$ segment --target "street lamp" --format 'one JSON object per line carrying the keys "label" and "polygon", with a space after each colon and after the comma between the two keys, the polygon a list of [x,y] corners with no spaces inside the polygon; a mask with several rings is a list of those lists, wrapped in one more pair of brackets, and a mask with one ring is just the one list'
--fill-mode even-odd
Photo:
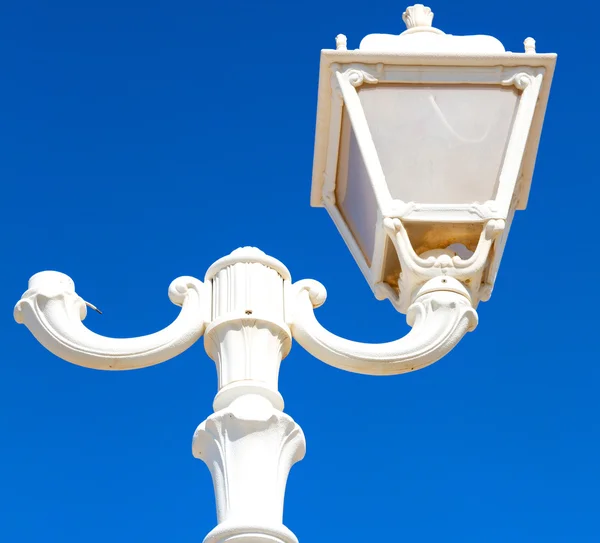
{"label": "street lamp", "polygon": [[313,311],[326,300],[325,287],[313,280],[293,282],[285,265],[255,248],[241,248],[211,265],[203,281],[182,276],[169,285],[169,297],[182,311],[171,325],[152,335],[126,339],[107,338],[93,333],[82,324],[88,303],[76,294],[73,281],[61,272],[47,271],[34,275],[13,313],[47,349],[69,362],[94,369],[113,370],[137,369],[161,363],[183,352],[204,335],[205,350],[216,363],[218,386],[213,413],[195,431],[191,451],[209,466],[215,489],[218,525],[205,537],[205,543],[298,543],[295,535],[282,524],[285,486],[290,467],[304,456],[305,440],[301,428],[285,412],[278,386],[279,365],[289,352],[293,338],[318,359],[344,370],[375,375],[397,374],[419,369],[444,357],[477,323],[476,305],[490,296],[513,213],[526,205],[556,55],[536,55],[532,38],[525,40],[525,54],[506,53],[499,41],[487,36],[455,37],[431,27],[433,13],[423,5],[414,5],[403,14],[408,30],[399,36],[373,35],[365,37],[358,50],[348,52],[344,36],[337,36],[337,49],[322,51],[312,204],[327,208],[378,299],[388,298],[413,328],[405,337],[385,344],[362,344],[335,336],[320,325]]}
{"label": "street lamp", "polygon": [[489,36],[452,36],[432,27],[433,12],[419,3],[402,14],[408,29],[399,36],[375,34],[364,37],[358,50],[347,51],[345,36],[337,36],[337,50],[323,50],[321,57],[316,137],[311,204],[326,207],[377,298],[390,300],[400,312],[406,312],[418,288],[433,277],[443,276],[458,279],[469,292],[473,305],[489,299],[514,212],[526,208],[545,110],[557,55],[535,53],[535,40],[526,38],[524,54],[507,53],[499,41]]}

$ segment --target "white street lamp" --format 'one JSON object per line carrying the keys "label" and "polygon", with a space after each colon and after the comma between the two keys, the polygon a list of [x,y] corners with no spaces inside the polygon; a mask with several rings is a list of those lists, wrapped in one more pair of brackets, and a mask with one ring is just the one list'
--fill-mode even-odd
{"label": "white street lamp", "polygon": [[364,37],[358,50],[347,51],[345,36],[337,36],[337,50],[323,50],[321,60],[314,168],[311,204],[326,207],[378,299],[388,298],[400,312],[406,312],[417,289],[428,279],[442,275],[457,279],[467,288],[474,306],[490,297],[514,211],[526,207],[556,54],[535,54],[535,40],[526,38],[524,55],[507,52],[499,41],[489,36],[450,36],[431,26],[433,14],[429,8],[419,4],[408,8],[402,16],[408,29],[399,36],[375,34]]}
{"label": "white street lamp", "polygon": [[285,265],[255,248],[241,248],[211,265],[203,282],[189,276],[176,279],[169,288],[170,300],[183,309],[172,325],[152,335],[127,339],[105,338],[83,326],[87,303],[76,294],[73,280],[60,272],[46,271],[34,275],[13,313],[49,351],[72,363],[95,369],[114,370],[138,369],[163,362],[185,351],[204,334],[206,352],[216,363],[219,389],[213,404],[215,412],[195,430],[192,452],[209,466],[215,489],[218,526],[205,538],[205,543],[297,543],[295,535],[282,524],[285,486],[290,467],[304,456],[305,440],[301,429],[285,412],[278,386],[279,363],[290,352],[292,337],[317,358],[341,369],[378,376],[413,371],[441,359],[477,324],[477,302],[489,298],[514,210],[525,208],[556,55],[536,55],[529,37],[524,54],[506,53],[499,41],[487,36],[454,37],[431,28],[432,12],[418,4],[403,14],[409,30],[399,36],[371,35],[364,39],[359,50],[347,51],[345,38],[338,35],[336,51],[322,51],[312,204],[325,205],[378,298],[389,298],[413,328],[407,336],[386,344],[361,344],[332,335],[317,322],[313,310],[326,300],[326,288],[312,279],[293,283]]}

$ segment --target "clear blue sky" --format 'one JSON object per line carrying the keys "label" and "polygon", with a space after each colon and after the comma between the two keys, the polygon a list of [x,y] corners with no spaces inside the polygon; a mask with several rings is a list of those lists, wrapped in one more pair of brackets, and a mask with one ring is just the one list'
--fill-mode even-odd
{"label": "clear blue sky", "polygon": [[[317,314],[332,331],[357,340],[386,341],[407,333],[407,326],[387,302],[376,302],[325,211],[309,207],[319,50],[333,47],[335,34],[345,33],[353,49],[368,32],[402,32],[404,4],[396,0],[279,2],[128,0],[95,2],[23,0],[0,5],[0,139],[2,287],[0,293],[2,353],[0,368],[0,540],[9,543],[199,542],[215,524],[213,488],[206,465],[191,457],[191,437],[196,426],[209,415],[216,388],[215,368],[200,342],[177,359],[140,372],[102,373],[73,366],[48,354],[11,315],[33,272],[60,269],[75,279],[78,292],[105,312],[88,316],[85,324],[101,334],[120,336],[142,335],[164,327],[179,311],[166,297],[169,281],[183,274],[202,278],[210,263],[241,245],[255,245],[285,262],[295,279],[316,278],[327,286],[330,298]],[[524,37],[534,36],[539,51],[560,53],[528,208],[516,217],[493,298],[479,307],[480,325],[444,360],[420,372],[381,379],[340,372],[311,358],[297,344],[282,365],[280,385],[288,411],[305,429],[308,456],[291,470],[284,521],[304,543],[359,542],[599,542],[598,303],[596,237],[598,89],[596,61],[598,4],[589,1],[567,6],[534,0],[497,3],[437,0],[432,6],[437,27],[454,34],[486,33],[498,37],[509,50],[521,51]]]}

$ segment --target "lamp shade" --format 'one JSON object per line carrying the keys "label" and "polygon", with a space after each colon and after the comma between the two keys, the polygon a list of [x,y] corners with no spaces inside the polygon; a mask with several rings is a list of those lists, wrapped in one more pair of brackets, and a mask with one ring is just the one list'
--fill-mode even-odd
{"label": "lamp shade", "polygon": [[[506,53],[500,41],[488,36],[451,36],[431,27],[432,12],[421,4],[407,9],[404,18],[409,29],[399,36],[367,35],[358,50],[347,51],[345,37],[338,37],[338,50],[322,50],[313,177],[312,205],[326,207],[378,298],[388,298],[403,312],[420,280],[415,276],[403,284],[403,269],[408,268],[407,257],[422,266],[424,260],[448,256],[457,266],[437,266],[439,273],[453,275],[480,248],[482,239],[494,232],[483,261],[478,257],[481,269],[470,280],[474,302],[489,297],[514,211],[526,206],[556,54],[536,54],[529,37],[524,54]],[[398,248],[398,235],[405,249]],[[422,282],[431,275],[421,274]]]}

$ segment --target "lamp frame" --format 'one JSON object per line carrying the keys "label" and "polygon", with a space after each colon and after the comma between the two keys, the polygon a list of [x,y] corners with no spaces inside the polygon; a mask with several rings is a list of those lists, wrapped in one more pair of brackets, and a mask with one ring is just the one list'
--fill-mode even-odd
{"label": "lamp frame", "polygon": [[[526,208],[548,98],[556,60],[556,54],[515,53],[468,55],[462,54],[411,54],[394,52],[376,53],[359,51],[323,50],[321,56],[311,206],[326,208],[377,298],[388,298],[403,313],[410,302],[410,292],[403,302],[384,280],[384,260],[387,244],[395,239],[388,221],[442,223],[481,223],[484,230],[490,221],[505,221],[488,252],[491,258],[484,271],[482,292],[477,298],[485,301],[491,293],[514,213]],[[389,84],[430,85],[483,85],[514,86],[520,94],[499,177],[498,188],[494,199],[483,203],[435,204],[402,201],[391,197],[358,93],[362,85],[384,85]],[[377,221],[375,227],[374,251],[371,258],[364,254],[336,203],[336,186],[343,114],[345,108],[352,125],[377,204]]]}

